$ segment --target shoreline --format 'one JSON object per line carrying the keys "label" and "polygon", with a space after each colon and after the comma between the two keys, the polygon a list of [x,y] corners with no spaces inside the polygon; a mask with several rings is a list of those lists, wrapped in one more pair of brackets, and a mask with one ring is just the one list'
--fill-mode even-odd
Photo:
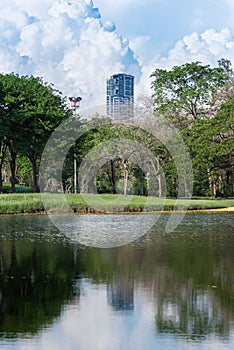
{"label": "shoreline", "polygon": [[71,214],[80,215],[135,215],[144,214],[142,215],[151,214],[179,214],[186,213],[190,214],[201,213],[208,213],[212,214],[219,213],[234,213],[234,207],[229,207],[225,208],[211,208],[203,209],[171,210],[161,210],[137,211],[138,210],[130,211],[122,211],[124,210],[114,211],[89,210],[91,208],[86,208],[86,210],[77,210],[69,212],[53,211],[49,212],[36,210],[35,211],[21,212],[12,212],[0,213],[0,217],[3,216],[13,216],[20,215],[18,216],[37,215],[73,215]]}

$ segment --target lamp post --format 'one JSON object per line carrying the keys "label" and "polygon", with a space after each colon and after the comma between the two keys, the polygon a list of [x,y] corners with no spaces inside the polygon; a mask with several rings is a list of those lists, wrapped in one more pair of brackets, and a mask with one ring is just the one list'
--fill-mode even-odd
{"label": "lamp post", "polygon": [[[77,116],[76,113],[77,110],[80,106],[80,101],[83,99],[80,97],[69,97],[69,98],[71,105],[71,106],[74,110],[74,114],[75,118]],[[74,194],[77,194],[77,159],[75,151],[74,154]]]}
{"label": "lamp post", "polygon": [[148,193],[147,194],[149,195],[149,184],[150,178],[150,174],[148,171],[147,174],[145,178],[147,182],[147,191]]}
{"label": "lamp post", "polygon": [[69,97],[69,99],[71,103],[71,105],[75,112],[75,117],[76,115],[76,109],[79,108],[80,104],[80,101],[83,99],[80,97]]}

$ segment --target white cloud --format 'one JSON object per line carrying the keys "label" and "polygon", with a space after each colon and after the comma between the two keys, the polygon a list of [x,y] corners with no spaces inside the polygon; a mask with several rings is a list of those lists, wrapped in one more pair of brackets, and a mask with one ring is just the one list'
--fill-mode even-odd
{"label": "white cloud", "polygon": [[137,37],[130,41],[130,46],[132,49],[135,55],[140,61],[144,61],[148,59],[149,55],[150,55],[148,51],[151,43],[150,42],[150,36],[137,36]]}
{"label": "white cloud", "polygon": [[113,21],[107,21],[104,25],[104,29],[107,31],[112,32],[116,29],[116,27]]}
{"label": "white cloud", "polygon": [[80,94],[83,98],[83,102],[86,106],[105,103],[105,83],[108,76],[116,72],[125,71],[140,76],[140,67],[131,49],[127,40],[123,38],[117,33],[113,22],[102,23],[98,9],[94,7],[92,0],[55,0],[42,0],[39,5],[34,7],[31,2],[23,0],[3,0],[3,10],[0,14],[0,56],[1,72],[6,73],[14,71],[20,74],[30,74],[41,76],[47,81],[53,83],[65,94]]}
{"label": "white cloud", "polygon": [[230,29],[225,28],[220,31],[216,31],[213,29],[209,29],[200,35],[197,33],[193,33],[190,35],[186,36],[176,44],[174,48],[169,52],[168,58],[163,60],[169,68],[174,64],[181,64],[187,62],[196,61],[200,61],[204,63],[208,63],[212,65],[216,64],[218,59],[222,57],[230,59],[234,62],[234,51],[232,47],[234,40],[232,33]]}
{"label": "white cloud", "polygon": [[28,15],[31,16],[36,16],[39,18],[45,18],[47,17],[49,8],[51,7],[54,2],[54,0],[39,0],[41,1],[35,0],[30,0],[32,1],[26,0],[2,0],[5,1],[9,4],[14,2],[15,4],[15,9],[22,9],[27,12]]}
{"label": "white cloud", "polygon": [[[102,24],[99,12],[91,0],[31,0],[1,0],[0,25],[0,69],[2,73],[15,72],[21,74],[31,74],[43,77],[45,81],[51,82],[66,95],[79,95],[83,97],[81,107],[86,107],[105,104],[106,78],[114,73],[123,71],[136,75],[136,94],[151,94],[149,75],[157,68],[164,68],[169,69],[174,66],[193,61],[200,61],[206,64],[215,65],[218,59],[222,57],[229,58],[234,64],[234,42],[232,31],[226,28],[220,30],[208,29],[202,33],[194,32],[177,41],[172,49],[168,51],[167,55],[161,56],[156,52],[152,55],[152,48],[154,40],[151,34],[147,35],[136,32],[136,36],[129,41],[118,34],[114,23],[110,20]],[[111,3],[112,9],[119,6],[129,10],[134,2],[134,9],[139,8],[143,2],[130,0],[120,2]],[[230,7],[234,5],[231,0],[225,0]],[[148,0],[147,5],[154,4],[153,0]],[[96,5],[105,0],[95,0]]]}
{"label": "white cloud", "polygon": [[[234,39],[232,35],[231,30],[227,28],[225,28],[219,32],[217,32],[213,29],[210,29],[201,35],[202,40],[203,39],[207,46],[210,52],[215,55],[221,55],[224,53],[230,55],[230,52],[226,52],[231,48],[230,44],[234,43]],[[231,52],[232,56],[233,52]]]}
{"label": "white cloud", "polygon": [[150,74],[157,68],[170,69],[174,66],[183,64],[187,62],[199,61],[203,64],[209,64],[216,67],[218,59],[223,58],[229,59],[234,64],[234,39],[231,29],[225,28],[220,31],[216,31],[213,29],[209,29],[200,35],[195,32],[189,35],[184,36],[184,38],[178,41],[173,48],[169,52],[167,57],[154,57],[147,65],[146,61],[142,68],[142,75],[139,83],[137,86],[137,91],[142,91],[146,94],[151,94],[150,85]]}

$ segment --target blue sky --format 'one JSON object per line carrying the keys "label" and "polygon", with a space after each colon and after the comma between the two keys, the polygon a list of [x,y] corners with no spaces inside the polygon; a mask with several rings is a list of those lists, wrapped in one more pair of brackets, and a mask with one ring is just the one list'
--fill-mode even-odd
{"label": "blue sky", "polygon": [[140,94],[151,95],[149,75],[157,68],[169,69],[176,65],[191,61],[197,61],[214,66],[222,56],[234,61],[234,0],[224,0],[220,3],[216,0],[143,0],[68,0],[0,0],[0,71],[4,73],[15,72],[21,74],[31,74],[43,77],[45,81],[52,83],[66,95],[79,95],[83,97],[82,104],[85,108],[105,103],[106,80],[112,73],[123,72],[134,74],[136,78],[136,95]]}
{"label": "blue sky", "polygon": [[166,55],[168,51],[174,46],[176,42],[185,36],[195,31],[201,33],[210,28],[213,28],[219,31],[227,26],[229,27],[234,25],[229,17],[230,10],[229,6],[225,5],[225,1],[219,2],[216,0],[198,0],[194,1],[188,0],[147,0],[143,1],[123,0],[118,1],[110,0],[94,0],[94,3],[99,9],[103,19],[106,20],[110,19],[114,21],[119,32],[123,35],[134,41],[138,36],[149,36],[150,39],[146,48],[149,54],[154,54],[158,52],[162,55]]}

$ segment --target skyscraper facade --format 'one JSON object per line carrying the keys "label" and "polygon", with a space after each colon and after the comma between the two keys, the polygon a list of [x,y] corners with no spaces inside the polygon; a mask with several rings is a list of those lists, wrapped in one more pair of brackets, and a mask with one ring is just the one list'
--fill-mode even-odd
{"label": "skyscraper facade", "polygon": [[125,117],[133,115],[134,99],[134,76],[122,73],[118,73],[120,74],[115,74],[110,77],[107,81],[107,92],[106,99],[107,111],[107,115],[114,119],[118,119],[122,117]]}

